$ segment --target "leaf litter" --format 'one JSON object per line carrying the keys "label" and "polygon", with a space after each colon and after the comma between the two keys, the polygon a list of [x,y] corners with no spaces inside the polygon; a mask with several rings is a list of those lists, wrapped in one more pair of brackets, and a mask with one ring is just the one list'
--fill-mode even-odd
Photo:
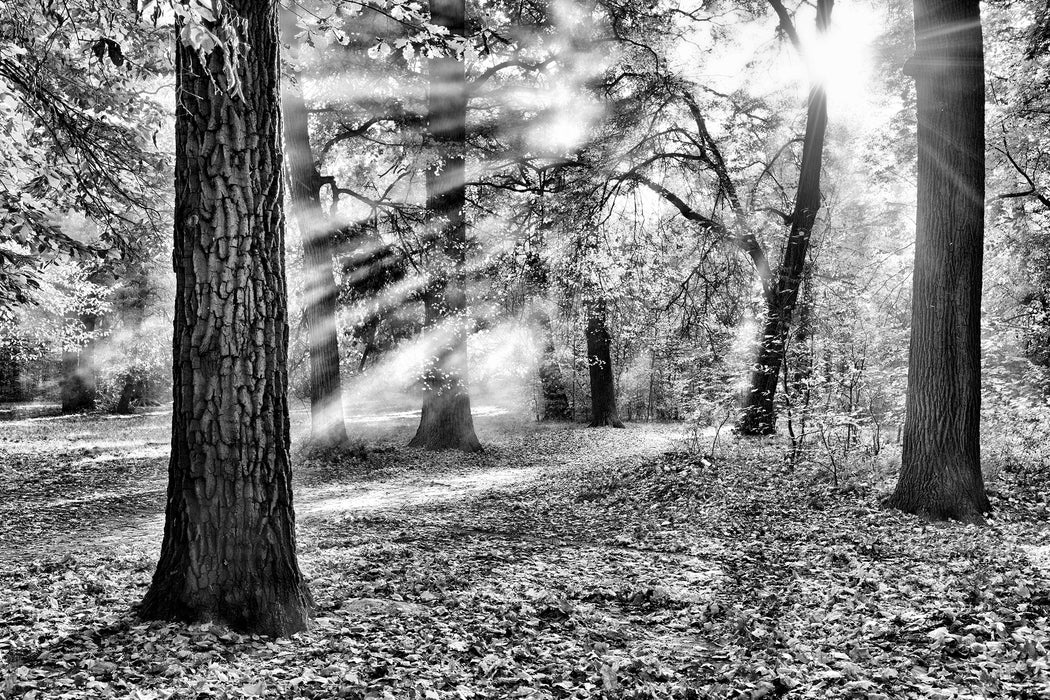
{"label": "leaf litter", "polygon": [[[478,423],[488,450],[480,455],[436,454],[399,447],[411,429],[410,419],[343,456],[300,450],[296,480],[301,561],[318,605],[312,629],[284,640],[242,635],[216,624],[187,625],[139,622],[130,611],[148,586],[160,540],[164,455],[141,453],[162,438],[162,416],[123,424],[117,431],[90,418],[13,426],[0,441],[3,531],[0,606],[0,696],[7,698],[676,698],[1050,698],[1047,658],[1050,599],[1050,540],[1046,526],[1045,483],[1028,475],[998,474],[995,518],[984,528],[931,524],[881,508],[879,488],[859,480],[834,489],[811,464],[788,470],[777,442],[730,443],[715,460],[682,450],[680,425],[634,425],[626,431],[535,425],[495,417]],[[84,444],[102,431],[112,438],[107,460],[85,460]]]}

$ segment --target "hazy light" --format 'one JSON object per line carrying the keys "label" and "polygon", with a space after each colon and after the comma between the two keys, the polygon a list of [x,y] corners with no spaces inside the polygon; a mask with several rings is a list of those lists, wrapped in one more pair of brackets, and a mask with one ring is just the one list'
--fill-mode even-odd
{"label": "hazy light", "polygon": [[862,115],[875,91],[872,87],[872,45],[884,26],[886,17],[873,6],[861,3],[840,3],[835,5],[830,26],[824,34],[817,32],[814,20],[810,13],[800,11],[797,21],[799,34],[805,51],[805,63],[811,79],[823,84],[829,96],[829,111],[833,119],[837,113],[852,116]]}

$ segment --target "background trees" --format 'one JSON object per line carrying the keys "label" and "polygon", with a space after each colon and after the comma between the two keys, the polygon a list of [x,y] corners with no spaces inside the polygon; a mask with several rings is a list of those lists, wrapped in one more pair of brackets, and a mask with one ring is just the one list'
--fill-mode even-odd
{"label": "background trees", "polygon": [[[303,92],[302,78],[298,70],[291,69],[292,85],[286,84],[283,94],[283,134],[287,157],[287,170],[291,203],[303,245],[303,266],[306,278],[305,291],[305,312],[308,340],[311,429],[314,440],[322,444],[339,444],[347,440],[344,418],[337,321],[338,289],[335,282],[333,266],[333,222],[321,206],[321,192],[326,184],[318,170],[310,140],[309,115]],[[297,56],[300,50],[296,17],[290,9],[281,11],[281,38]]]}

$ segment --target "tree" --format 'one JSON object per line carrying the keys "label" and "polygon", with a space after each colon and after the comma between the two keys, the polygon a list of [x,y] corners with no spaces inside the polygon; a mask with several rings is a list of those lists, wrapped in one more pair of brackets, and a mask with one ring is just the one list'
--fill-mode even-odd
{"label": "tree", "polygon": [[[159,100],[141,98],[142,83],[166,72],[168,60],[156,39],[166,30],[143,21],[123,3],[98,3],[87,0],[70,0],[58,6],[41,2],[0,3],[0,91],[6,96],[0,108],[0,149],[6,156],[0,163],[0,317],[17,305],[33,302],[48,263],[69,258],[84,264],[112,262],[125,254],[129,243],[145,228],[159,225],[168,164],[152,138],[165,116]],[[63,219],[72,214],[89,219],[96,229],[89,235],[72,235]]]}
{"label": "tree", "polygon": [[176,182],[174,266],[177,278],[174,343],[174,406],[165,531],[158,567],[139,611],[145,619],[217,620],[241,631],[280,635],[306,628],[312,602],[297,563],[290,473],[286,359],[288,335],[284,270],[284,234],[277,1],[232,0],[217,14],[181,5],[178,26],[182,39],[176,49]]}
{"label": "tree", "polygon": [[[824,141],[827,125],[827,98],[825,84],[814,79],[809,95],[802,159],[793,213],[783,218],[790,229],[781,262],[774,277],[765,289],[765,316],[756,360],[738,429],[743,435],[764,435],[774,433],[776,420],[775,396],[792,320],[806,264],[811,234],[821,202],[820,179]],[[781,27],[801,53],[802,47],[790,18],[780,0],[769,0],[779,18]],[[825,32],[830,22],[833,0],[817,0],[817,31]]]}
{"label": "tree", "polygon": [[[460,57],[446,54],[428,59],[430,86],[428,98],[428,135],[437,160],[427,169],[426,181],[427,239],[433,246],[430,275],[424,298],[425,324],[437,349],[424,373],[425,395],[419,427],[409,446],[431,449],[459,449],[472,452],[483,449],[474,431],[467,385],[467,346],[465,260],[468,246],[464,213],[465,197],[464,162],[465,158],[467,93],[464,66]],[[464,0],[431,0],[431,20],[434,25],[447,28],[453,37],[465,37],[466,21]]]}
{"label": "tree", "polygon": [[94,314],[89,313],[68,318],[70,324],[80,324],[87,339],[82,345],[68,346],[64,349],[62,359],[62,371],[63,377],[60,383],[61,410],[63,414],[77,413],[94,409],[96,404],[96,382],[93,355],[93,337],[98,319]]}
{"label": "tree", "polygon": [[[321,207],[320,193],[325,181],[318,172],[310,142],[308,113],[302,90],[302,75],[293,68],[292,73],[294,85],[284,91],[284,136],[287,153],[287,169],[291,200],[303,245],[305,277],[305,308],[310,364],[311,430],[314,441],[327,444],[338,444],[347,440],[341,390],[340,363],[336,317],[338,293],[333,270],[333,253],[331,224]],[[292,42],[297,30],[294,15],[289,11],[282,11],[282,30],[285,42]]]}
{"label": "tree", "polygon": [[[704,234],[733,244],[752,264],[763,289],[762,327],[748,392],[738,426],[742,434],[761,435],[775,432],[777,387],[816,217],[821,204],[820,180],[827,123],[826,87],[816,74],[811,74],[804,138],[793,137],[768,157],[768,162],[733,163],[734,140],[742,137],[730,133],[715,139],[696,93],[716,94],[720,102],[714,110],[729,110],[761,125],[745,127],[744,143],[750,130],[762,130],[768,139],[781,116],[762,99],[727,94],[691,84],[682,78],[661,74],[664,69],[658,61],[620,107],[629,122],[654,123],[637,145],[618,151],[630,157],[617,156],[605,167],[618,187],[610,190],[620,196],[626,184],[642,185],[661,197]],[[773,207],[754,207],[763,180],[776,182],[776,189],[783,191],[773,173],[778,160],[796,143],[802,144],[797,187],[790,214]],[[774,268],[770,263],[772,242],[759,240],[756,212],[774,212],[788,229],[780,263]],[[779,20],[779,29],[802,57],[808,56],[791,16],[780,0],[767,1]],[[687,200],[693,199],[672,178],[687,174],[693,185],[713,190],[714,211],[709,212]],[[818,32],[824,33],[830,24],[833,0],[817,2],[816,23]],[[752,165],[763,165],[749,187],[740,186],[736,181]],[[690,124],[677,115],[665,114],[673,104],[685,108]],[[630,85],[629,81],[616,79],[613,84]],[[623,75],[639,77],[637,69]],[[722,146],[730,145],[729,159]],[[649,174],[658,169],[662,178]],[[619,130],[629,133],[629,125]]]}
{"label": "tree", "polygon": [[890,504],[901,510],[937,520],[954,519],[978,523],[991,508],[984,487],[980,464],[979,435],[981,386],[980,333],[985,188],[984,83],[984,57],[979,3],[975,0],[916,0],[914,4],[916,51],[905,70],[916,82],[918,127],[917,213],[907,400],[901,473]]}
{"label": "tree", "polygon": [[587,305],[587,324],[586,328],[587,358],[591,390],[591,427],[602,427],[625,428],[624,424],[620,421],[616,407],[616,397],[611,354],[611,335],[608,329],[607,306],[604,298],[600,297]]}

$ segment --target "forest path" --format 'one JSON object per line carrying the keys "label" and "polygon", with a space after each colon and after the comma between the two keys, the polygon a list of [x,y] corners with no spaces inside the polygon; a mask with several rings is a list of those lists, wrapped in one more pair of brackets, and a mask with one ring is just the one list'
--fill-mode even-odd
{"label": "forest path", "polygon": [[[652,501],[629,494],[633,475],[683,444],[683,424],[635,424],[624,430],[537,423],[525,417],[481,409],[475,415],[484,453],[430,452],[405,447],[418,419],[413,413],[361,416],[348,420],[351,433],[364,439],[367,448],[326,455],[293,449],[300,561],[316,603],[315,629],[297,639],[304,653],[268,671],[282,698],[300,678],[342,678],[341,682],[393,689],[397,698],[410,686],[416,697],[473,697],[510,697],[537,687],[576,688],[585,695],[654,683],[662,687],[726,661],[721,644],[702,627],[724,575],[711,557],[721,548],[680,517],[650,512]],[[169,415],[160,412],[134,417],[36,418],[0,423],[0,578],[22,587],[0,612],[44,630],[24,637],[32,650],[52,632],[50,618],[35,616],[44,588],[33,588],[32,577],[46,577],[67,629],[83,629],[84,639],[111,639],[115,653],[138,647],[142,634],[129,610],[142,595],[152,572],[162,535]],[[193,671],[195,693],[203,683],[228,690],[231,672],[254,689],[262,651],[250,646],[237,653],[238,671]],[[190,657],[177,649],[187,637],[207,633],[173,624],[166,643],[136,657],[175,653],[162,664],[184,666]],[[44,685],[61,680],[65,671],[42,661],[33,671]],[[180,679],[143,673],[151,688],[179,688]],[[341,697],[327,685],[315,697]]]}
{"label": "forest path", "polygon": [[1050,638],[1050,534],[1045,473],[1002,470],[992,492],[996,516],[985,528],[930,523],[880,507],[893,475],[866,461],[838,473],[841,487],[818,458],[800,465],[785,464],[782,440],[725,440],[714,459],[683,450],[684,425],[630,425],[626,431],[537,424],[519,416],[478,411],[484,454],[430,453],[403,447],[415,426],[413,414],[361,416],[349,423],[370,449],[327,458],[296,453],[295,460],[300,562],[317,606],[313,628],[282,641],[230,634],[222,626],[145,623],[131,613],[150,583],[160,542],[168,417],[41,419],[0,423],[0,622],[0,660],[10,669],[4,683],[48,697],[131,697],[246,697],[481,699],[803,697],[959,698],[958,688],[978,688],[973,697],[1047,697],[1050,680],[1044,661]]}
{"label": "forest path", "polygon": [[[98,552],[153,552],[159,547],[163,526],[170,413],[163,410],[135,416],[45,416],[0,422],[0,561],[27,561]],[[561,470],[587,469],[610,459],[635,461],[649,459],[675,446],[682,436],[682,426],[661,425],[635,426],[626,431],[588,431],[572,425],[537,425],[526,418],[483,407],[476,411],[478,429],[487,449],[483,454],[435,453],[403,448],[418,420],[418,414],[407,412],[353,416],[348,421],[351,434],[367,441],[370,451],[364,460],[360,454],[320,461],[305,458],[293,447],[299,529],[307,535],[315,523],[350,513],[365,514],[460,501],[490,491],[502,493]],[[305,433],[304,415],[293,421],[293,432]]]}

